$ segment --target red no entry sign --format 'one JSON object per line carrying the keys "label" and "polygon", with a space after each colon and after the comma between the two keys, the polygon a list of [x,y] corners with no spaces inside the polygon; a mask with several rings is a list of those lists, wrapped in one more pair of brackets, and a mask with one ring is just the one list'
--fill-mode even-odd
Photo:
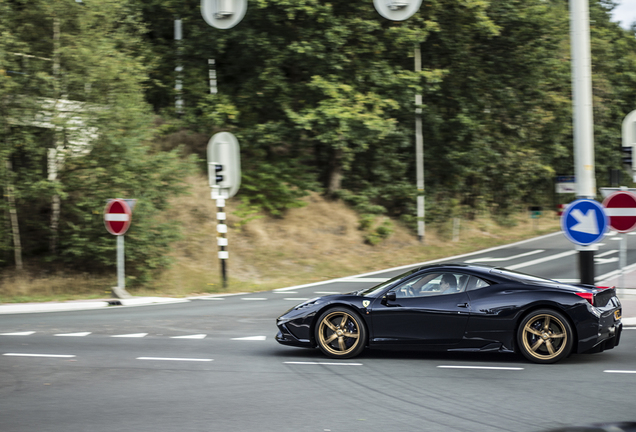
{"label": "red no entry sign", "polygon": [[115,199],[108,202],[105,208],[104,215],[104,219],[106,228],[112,235],[122,235],[126,233],[130,225],[132,217],[132,213],[130,208],[126,201],[122,199]]}
{"label": "red no entry sign", "polygon": [[617,231],[623,233],[631,231],[636,227],[636,194],[626,191],[617,191],[608,196],[603,202],[603,206],[605,207],[605,211],[609,219],[609,225]]}

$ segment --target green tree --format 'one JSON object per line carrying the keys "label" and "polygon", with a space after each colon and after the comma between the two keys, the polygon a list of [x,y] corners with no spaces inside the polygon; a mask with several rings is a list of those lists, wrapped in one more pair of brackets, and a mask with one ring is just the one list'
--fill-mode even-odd
{"label": "green tree", "polygon": [[[149,143],[152,137],[153,114],[144,99],[143,87],[152,61],[143,39],[145,31],[138,2],[113,0],[79,4],[72,0],[0,2],[6,13],[2,22],[10,36],[8,51],[18,53],[19,62],[1,62],[14,69],[3,82],[2,94],[8,102],[3,107],[3,157],[12,161],[13,171],[4,176],[13,176],[16,187],[17,209],[24,227],[21,233],[25,254],[85,269],[113,266],[115,259],[115,242],[103,227],[103,209],[108,198],[136,198],[135,221],[128,235],[127,255],[129,274],[143,279],[149,277],[151,270],[166,264],[165,251],[179,233],[174,223],[157,220],[172,195],[185,192],[183,180],[194,165],[180,157],[178,150],[168,153],[151,153]],[[54,197],[61,199],[57,226],[51,225]],[[55,238],[56,249],[50,253],[46,239]],[[51,149],[56,155],[57,164],[52,168]]]}

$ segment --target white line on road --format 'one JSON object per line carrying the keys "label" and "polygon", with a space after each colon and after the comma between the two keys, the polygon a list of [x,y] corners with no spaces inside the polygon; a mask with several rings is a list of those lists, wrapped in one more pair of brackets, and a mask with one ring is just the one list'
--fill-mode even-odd
{"label": "white line on road", "polygon": [[473,259],[465,261],[466,263],[489,262],[494,262],[505,261],[524,257],[532,255],[546,251],[544,250],[535,250],[528,252],[524,253],[513,256],[497,258],[491,258],[489,257]]}
{"label": "white line on road", "polygon": [[90,332],[79,332],[75,333],[71,333],[59,334],[55,334],[54,336],[76,337],[83,337],[88,335],[92,333]]}
{"label": "white line on road", "polygon": [[284,300],[289,301],[305,301],[310,299],[308,298],[284,298]]}
{"label": "white line on road", "polygon": [[117,335],[113,335],[110,337],[123,338],[140,338],[144,337],[148,335],[148,333],[137,333],[133,334],[127,334]]}
{"label": "white line on road", "polygon": [[301,362],[287,361],[289,362],[284,362],[284,364],[305,365],[327,365],[346,366],[360,366],[364,365],[361,363],[343,363],[321,362]]}
{"label": "white line on road", "polygon": [[244,341],[255,341],[266,340],[266,336],[251,336],[249,337],[243,337],[235,338],[231,338],[231,340]]}
{"label": "white line on road", "polygon": [[626,374],[636,374],[636,370],[604,370],[605,373],[609,373]]}
{"label": "white line on road", "polygon": [[524,370],[524,368],[520,367],[498,367],[476,366],[461,366],[445,365],[436,366],[439,368],[454,369],[469,369],[492,370],[513,370],[517,371],[520,370]]}
{"label": "white line on road", "polygon": [[37,354],[15,353],[5,353],[2,355],[7,356],[11,356],[32,357],[39,357],[60,358],[70,358],[77,357],[74,355],[70,355],[48,354]]}
{"label": "white line on road", "polygon": [[344,277],[346,278],[339,279],[338,282],[344,282],[371,283],[380,283],[385,281],[389,279],[390,278],[370,278],[364,277],[366,278],[354,277]]}
{"label": "white line on road", "polygon": [[609,255],[614,254],[619,252],[619,250],[610,250],[603,253],[596,255],[595,254],[595,258],[601,258],[607,255]]}
{"label": "white line on road", "polygon": [[579,252],[575,250],[570,250],[572,251],[568,251],[561,253],[557,254],[548,256],[534,260],[506,267],[507,269],[512,270],[523,268],[549,261],[552,261],[561,258],[576,254]]}
{"label": "white line on road", "polygon": [[247,297],[249,298],[241,298],[241,300],[256,301],[262,301],[269,300],[266,298],[251,298]]}
{"label": "white line on road", "polygon": [[172,338],[179,339],[203,339],[208,335],[204,334],[197,334],[193,335],[177,336],[170,337]]}
{"label": "white line on road", "polygon": [[151,357],[138,357],[137,360],[146,360],[167,361],[181,361],[202,362],[210,362],[214,360],[212,359],[207,359],[185,358],[171,358]]}
{"label": "white line on road", "polygon": [[30,335],[35,333],[35,331],[27,331],[23,332],[5,333],[0,334],[0,336],[25,336]]}

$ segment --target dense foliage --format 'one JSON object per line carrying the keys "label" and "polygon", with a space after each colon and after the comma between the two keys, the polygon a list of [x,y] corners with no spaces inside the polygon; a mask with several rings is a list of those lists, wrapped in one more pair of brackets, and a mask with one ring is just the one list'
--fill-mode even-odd
{"label": "dense foliage", "polygon": [[[470,216],[484,208],[502,217],[521,205],[553,205],[555,176],[573,174],[571,78],[568,8],[567,0],[425,0],[417,14],[402,22],[390,22],[378,15],[371,0],[328,2],[320,0],[248,0],[248,13],[235,28],[216,30],[202,20],[199,0],[49,0],[0,0],[0,173],[4,190],[15,195],[15,205],[5,199],[1,207],[0,259],[13,263],[12,208],[17,209],[24,252],[77,263],[112,263],[114,242],[103,231],[101,213],[105,199],[120,196],[140,199],[129,241],[145,246],[130,250],[140,273],[158,265],[174,231],[155,218],[171,195],[179,192],[187,164],[174,153],[150,152],[152,111],[163,118],[162,134],[187,130],[209,135],[224,130],[234,132],[241,144],[243,179],[238,197],[243,201],[242,216],[261,210],[280,216],[310,189],[348,200],[365,214],[384,213],[413,223],[416,192],[414,137],[415,94],[422,94],[427,221],[440,220],[459,214]],[[592,48],[595,146],[597,186],[607,186],[609,169],[621,169],[621,119],[636,107],[636,34],[610,21],[613,0],[589,0]],[[73,133],[69,117],[53,115],[54,128],[37,128],[15,119],[30,118],[42,107],[42,98],[61,98],[87,103],[82,115],[84,125],[96,128],[89,155],[71,156],[70,144],[56,180],[47,180],[47,152]],[[175,112],[176,79],[183,79],[184,112]],[[59,228],[52,227],[51,199],[61,197]],[[209,92],[210,59],[214,59],[219,93]],[[422,49],[422,72],[414,72],[414,47]],[[174,41],[174,19],[183,20],[183,40]],[[59,23],[59,44],[53,38],[56,19]]]}
{"label": "dense foliage", "polygon": [[[554,175],[573,174],[569,25],[567,0],[518,0],[424,1],[418,13],[404,22],[390,22],[379,16],[370,0],[341,2],[270,0],[250,0],[246,17],[233,29],[221,30],[208,26],[201,18],[198,2],[186,3],[173,0],[145,0],[144,7],[149,39],[157,56],[166,59],[150,73],[156,79],[146,95],[156,110],[172,109],[172,99],[165,90],[173,86],[176,64],[184,65],[186,113],[179,125],[204,131],[231,130],[240,137],[246,169],[244,199],[283,203],[292,191],[305,190],[316,182],[325,190],[350,200],[367,212],[377,211],[407,217],[414,213],[414,94],[422,93],[423,101],[427,219],[443,218],[461,209],[467,215],[482,207],[504,215],[521,203],[553,205]],[[623,117],[634,108],[635,93],[636,39],[609,19],[613,2],[590,0],[593,65],[597,184],[608,185],[608,169],[620,169],[620,125]],[[208,58],[216,59],[219,94],[208,94]],[[170,25],[177,16],[183,21],[184,36],[178,56]],[[421,46],[423,71],[413,72],[413,47]]]}
{"label": "dense foliage", "polygon": [[167,247],[178,236],[173,222],[157,219],[171,195],[184,192],[183,180],[192,164],[179,156],[178,152],[150,153],[148,143],[152,136],[153,117],[150,107],[144,99],[143,84],[147,79],[147,69],[151,65],[143,37],[145,31],[138,2],[107,0],[84,5],[65,0],[41,1],[4,1],[0,1],[0,70],[0,176],[5,194],[13,197],[0,203],[0,263],[13,263],[16,246],[26,257],[40,257],[87,271],[115,265],[115,238],[105,232],[103,210],[107,199],[120,197],[137,199],[134,215],[135,222],[127,235],[127,275],[145,280],[153,269],[165,265]]}

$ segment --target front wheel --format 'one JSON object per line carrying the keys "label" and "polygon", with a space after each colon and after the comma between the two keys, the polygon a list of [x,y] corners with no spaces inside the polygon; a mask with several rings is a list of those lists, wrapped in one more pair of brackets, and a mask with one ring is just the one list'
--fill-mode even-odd
{"label": "front wheel", "polygon": [[358,355],[364,350],[366,339],[366,329],[359,315],[349,309],[336,307],[325,311],[318,319],[318,323],[315,329],[315,336],[319,347],[324,354],[332,358],[352,358]]}
{"label": "front wheel", "polygon": [[573,332],[569,323],[565,317],[560,313],[550,309],[543,309],[534,311],[529,314],[522,320],[517,333],[517,338],[520,351],[527,359],[533,362],[545,364],[554,363],[568,356],[572,350],[573,344]]}

